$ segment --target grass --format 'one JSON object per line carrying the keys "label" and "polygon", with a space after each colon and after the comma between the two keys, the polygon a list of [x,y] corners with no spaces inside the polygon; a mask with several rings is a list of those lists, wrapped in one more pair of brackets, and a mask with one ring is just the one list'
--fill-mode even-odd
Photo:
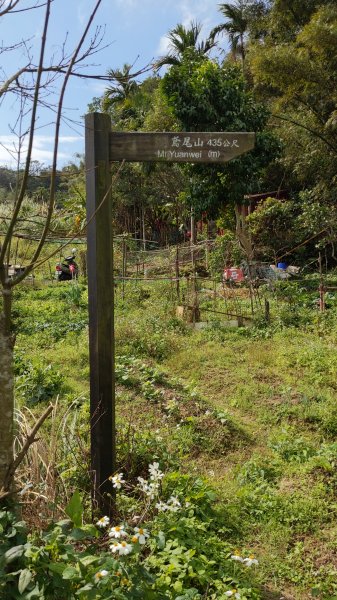
{"label": "grass", "polygon": [[[278,314],[269,328],[262,326],[246,330],[227,330],[218,325],[203,331],[193,331],[175,318],[173,297],[171,287],[161,284],[127,286],[124,302],[118,294],[116,314],[117,394],[119,464],[132,478],[142,474],[149,461],[160,457],[167,465],[179,463],[183,471],[201,474],[219,491],[220,508],[226,512],[226,537],[240,549],[252,549],[260,561],[258,580],[266,597],[305,600],[315,597],[325,600],[337,598],[337,548],[336,541],[337,475],[337,420],[334,406],[337,376],[337,319],[333,308],[326,317],[318,318],[314,307],[305,321],[281,326]],[[60,397],[59,404],[78,416],[83,435],[89,430],[88,413],[89,378],[87,337],[86,288],[80,285],[76,292],[67,284],[19,290],[14,307],[17,327],[17,400],[20,407],[27,405],[35,413],[49,399],[48,390]],[[72,448],[74,470],[70,476],[61,456],[56,459],[64,485],[87,486],[87,481],[81,472],[76,475],[76,462],[85,459]],[[31,399],[32,381],[41,388],[38,402]],[[58,377],[59,372],[60,388],[50,386]]]}

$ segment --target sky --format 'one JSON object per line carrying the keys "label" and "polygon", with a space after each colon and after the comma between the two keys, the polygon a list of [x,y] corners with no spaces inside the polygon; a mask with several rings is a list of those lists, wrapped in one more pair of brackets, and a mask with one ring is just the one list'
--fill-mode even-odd
{"label": "sky", "polygon": [[[107,46],[89,59],[85,73],[105,75],[109,68],[121,68],[125,62],[134,65],[134,71],[139,71],[168,50],[167,33],[179,23],[189,26],[192,20],[203,23],[202,37],[206,37],[210,30],[222,20],[217,0],[103,0],[91,29],[91,34],[100,26],[105,29],[102,46]],[[14,13],[0,18],[1,68],[1,79],[5,80],[28,62],[27,53],[22,46],[10,52],[3,49],[25,40],[30,53],[35,55],[40,43],[43,24],[44,9]],[[66,91],[64,115],[71,121],[62,124],[58,161],[58,168],[75,160],[75,154],[84,152],[83,116],[87,111],[88,104],[94,97],[102,94],[106,86],[103,82],[73,78]],[[74,47],[80,38],[96,0],[53,0],[52,10],[47,41],[47,54],[59,56],[65,38],[68,51]],[[13,167],[18,143],[17,135],[19,126],[15,119],[20,107],[17,97],[11,94],[0,102],[0,166]],[[41,110],[38,119],[38,126],[34,145],[33,158],[46,166],[51,163],[55,114],[49,110]],[[20,0],[20,8],[26,8],[38,0]],[[24,157],[25,145],[23,141],[22,151]],[[54,101],[52,95],[45,100]],[[22,130],[29,126],[25,123]]]}

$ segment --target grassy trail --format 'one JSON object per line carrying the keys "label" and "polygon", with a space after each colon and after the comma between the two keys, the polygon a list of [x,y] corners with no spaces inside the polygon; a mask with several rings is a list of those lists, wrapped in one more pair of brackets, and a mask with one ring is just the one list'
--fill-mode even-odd
{"label": "grassy trail", "polygon": [[195,462],[196,468],[209,478],[219,491],[222,499],[232,507],[233,515],[240,520],[241,545],[249,547],[261,558],[261,576],[269,590],[281,590],[283,597],[301,600],[312,598],[314,593],[323,598],[331,598],[328,582],[336,581],[337,554],[335,541],[337,529],[335,509],[336,479],[323,473],[316,457],[334,438],[334,403],[336,374],[336,345],[334,337],[330,335],[320,339],[317,334],[293,330],[281,332],[270,339],[241,338],[236,335],[226,335],[224,341],[209,339],[210,335],[196,334],[190,336],[188,346],[165,361],[165,367],[171,376],[178,376],[189,384],[193,383],[207,403],[245,431],[247,436],[237,444],[233,432],[233,447],[226,448],[215,457],[201,452]]}
{"label": "grassy trail", "polygon": [[[308,327],[259,328],[228,331],[216,323],[211,329],[197,332],[176,320],[170,296],[161,287],[149,289],[139,285],[116,310],[117,384],[117,406],[120,468],[136,474],[140,461],[161,460],[193,474],[203,475],[218,492],[218,505],[223,514],[223,532],[231,544],[243,553],[252,552],[259,558],[257,581],[265,591],[265,599],[309,600],[314,597],[328,600],[337,599],[337,476],[337,420],[335,406],[337,371],[337,327],[333,314],[327,324],[314,322]],[[82,439],[88,438],[88,364],[86,287],[51,286],[37,290],[22,290],[16,301],[15,318],[18,331],[16,354],[17,398],[19,406],[27,405],[38,414],[46,400],[60,396],[60,406],[78,406],[76,418],[82,429]],[[70,485],[86,485],[85,472],[68,474]],[[136,461],[129,456],[130,430],[138,445]]]}

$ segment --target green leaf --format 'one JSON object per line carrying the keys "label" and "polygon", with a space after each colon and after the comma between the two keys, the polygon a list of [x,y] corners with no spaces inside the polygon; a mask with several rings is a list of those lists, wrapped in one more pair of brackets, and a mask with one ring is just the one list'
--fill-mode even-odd
{"label": "green leaf", "polygon": [[30,570],[29,569],[25,569],[23,570],[22,570],[19,577],[18,588],[19,593],[21,594],[25,591],[32,579],[32,574]]}
{"label": "green leaf", "polygon": [[70,566],[65,569],[64,570],[62,576],[63,579],[69,580],[77,578],[79,574],[77,570],[74,567]]}
{"label": "green leaf", "polygon": [[80,595],[85,592],[91,591],[93,589],[93,585],[89,583],[79,589],[76,593],[76,595]]}
{"label": "green leaf", "polygon": [[51,572],[56,573],[60,575],[62,575],[67,566],[65,563],[49,563],[48,566],[48,568]]}
{"label": "green leaf", "polygon": [[23,555],[25,549],[24,545],[19,545],[9,549],[4,555],[6,564],[8,564],[19,558]]}
{"label": "green leaf", "polygon": [[100,560],[100,558],[96,556],[90,555],[88,556],[86,556],[81,559],[80,558],[80,563],[84,566],[86,567]]}
{"label": "green leaf", "polygon": [[66,513],[70,518],[76,527],[80,527],[82,523],[83,507],[80,494],[77,489],[71,499],[65,510]]}
{"label": "green leaf", "polygon": [[165,547],[166,541],[164,533],[161,531],[160,531],[157,537],[157,547],[161,550],[163,550]]}

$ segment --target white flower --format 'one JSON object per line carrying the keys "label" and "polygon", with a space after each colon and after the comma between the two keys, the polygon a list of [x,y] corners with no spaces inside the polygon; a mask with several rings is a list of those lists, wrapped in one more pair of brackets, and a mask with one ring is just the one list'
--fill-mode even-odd
{"label": "white flower", "polygon": [[127,532],[124,529],[124,525],[120,525],[120,526],[111,527],[110,531],[109,532],[109,537],[112,537],[117,539],[122,538],[127,536]]}
{"label": "white flower", "polygon": [[157,462],[153,462],[155,463],[150,464],[148,469],[150,474],[150,479],[153,480],[157,481],[163,478],[164,477],[164,473],[159,469],[159,463]]}
{"label": "white flower", "polygon": [[159,481],[151,481],[150,483],[145,480],[141,477],[138,477],[139,486],[142,492],[147,495],[150,499],[154,499],[158,493],[159,483]]}
{"label": "white flower", "polygon": [[244,560],[240,555],[236,554],[233,555],[232,554],[230,558],[235,561],[241,562],[245,561]]}
{"label": "white flower", "polygon": [[253,555],[252,555],[247,558],[243,559],[243,563],[248,567],[252,566],[253,565],[258,565],[259,563],[257,559],[255,559]]}
{"label": "white flower", "polygon": [[228,590],[224,595],[228,597],[233,597],[238,600],[241,598],[241,594],[234,589],[232,590]]}
{"label": "white flower", "polygon": [[176,512],[181,508],[181,504],[179,500],[176,496],[171,496],[167,503],[170,511],[172,512]]}
{"label": "white flower", "polygon": [[142,491],[147,491],[148,486],[148,482],[143,478],[142,477],[138,477],[137,479],[139,483],[139,487],[140,487]]}
{"label": "white flower", "polygon": [[124,541],[120,542],[116,542],[111,545],[110,546],[110,550],[114,553],[118,552],[117,553],[121,556],[129,554],[132,552],[132,545]]}
{"label": "white flower", "polygon": [[155,506],[159,512],[164,512],[168,510],[169,510],[169,508],[167,504],[161,501],[159,501]]}
{"label": "white flower", "polygon": [[103,569],[95,574],[94,579],[96,583],[102,579],[102,578],[107,576],[109,573],[108,571]]}
{"label": "white flower", "polygon": [[149,537],[148,529],[135,527],[134,530],[134,535],[132,539],[132,540],[135,544],[138,541],[140,545],[144,545]]}
{"label": "white flower", "polygon": [[97,521],[96,525],[101,528],[104,528],[108,526],[110,522],[109,518],[107,516],[103,516]]}
{"label": "white flower", "polygon": [[109,479],[113,483],[113,487],[119,490],[120,489],[121,489],[123,483],[125,483],[125,481],[123,478],[123,473],[120,473],[113,476],[110,476]]}

